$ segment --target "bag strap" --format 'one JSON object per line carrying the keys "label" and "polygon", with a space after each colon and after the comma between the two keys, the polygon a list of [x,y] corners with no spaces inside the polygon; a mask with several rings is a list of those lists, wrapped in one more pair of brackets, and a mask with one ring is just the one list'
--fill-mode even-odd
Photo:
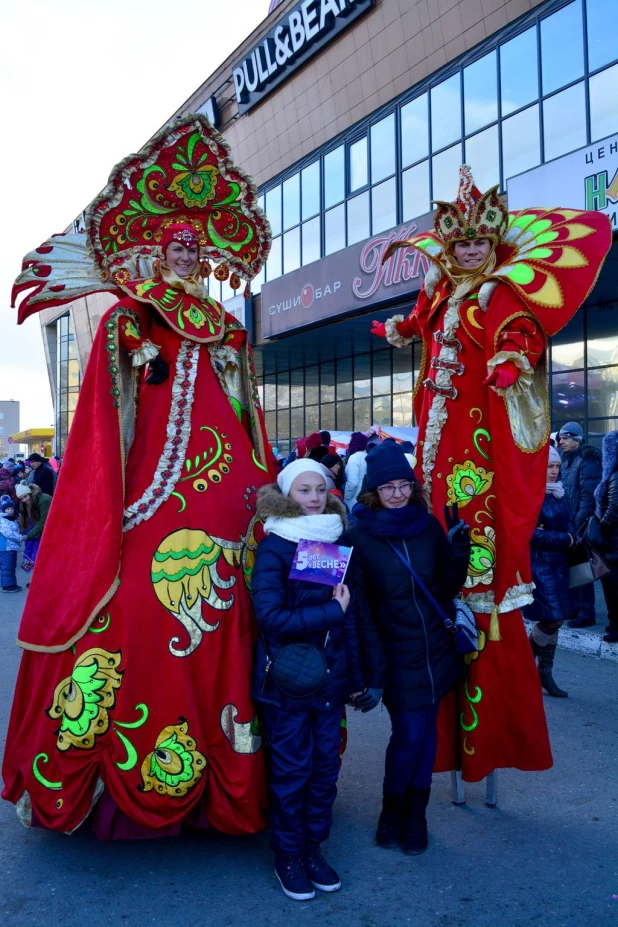
{"label": "bag strap", "polygon": [[413,568],[410,562],[392,542],[388,540],[389,545],[402,562],[429,602],[434,608],[443,621],[447,629],[453,630],[455,626],[451,619],[447,616],[444,610],[424,583]]}

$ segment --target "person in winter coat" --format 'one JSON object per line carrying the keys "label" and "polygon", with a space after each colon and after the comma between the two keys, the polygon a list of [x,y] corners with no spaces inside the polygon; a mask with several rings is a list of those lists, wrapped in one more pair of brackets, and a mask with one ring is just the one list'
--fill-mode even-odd
{"label": "person in winter coat", "polygon": [[17,499],[15,492],[15,483],[11,472],[3,466],[0,469],[0,494],[7,494],[15,503]]}
{"label": "person in winter coat", "polygon": [[33,482],[40,488],[41,492],[53,497],[55,482],[55,474],[48,461],[37,453],[31,453],[28,458],[34,472]]}
{"label": "person in winter coat", "polygon": [[595,492],[596,510],[604,540],[604,544],[601,554],[612,572],[601,579],[608,612],[608,625],[603,640],[608,643],[618,643],[618,431],[605,434],[602,447],[603,478]]}
{"label": "person in winter coat", "polygon": [[52,501],[52,496],[42,492],[36,484],[18,484],[16,491],[20,503],[19,522],[24,540],[29,541],[40,540],[47,518]]}
{"label": "person in winter coat", "polygon": [[[344,530],[343,505],[327,491],[322,466],[317,462],[307,459],[293,462],[278,475],[277,484],[264,487],[258,492],[257,514],[264,519],[265,538],[258,546],[252,578],[252,595],[260,634],[256,651],[253,698],[261,703],[271,756],[270,797],[271,844],[275,854],[275,871],[285,895],[298,901],[315,897],[315,888],[329,892],[340,888],[340,878],[321,856],[320,846],[329,836],[340,761],[342,707],[364,689],[355,619],[350,606],[350,593],[345,585],[330,586],[288,578],[300,539],[338,543]],[[286,694],[276,685],[270,665],[282,647],[293,642],[307,642],[325,654],[327,669],[323,682],[314,694],[299,697]]]}
{"label": "person in winter coat", "polygon": [[376,834],[377,845],[386,848],[402,847],[407,854],[422,853],[428,845],[426,816],[437,744],[437,716],[440,699],[455,685],[464,667],[455,647],[454,638],[406,565],[407,561],[449,617],[454,618],[453,598],[465,583],[470,553],[469,526],[450,518],[448,539],[439,521],[427,512],[419,485],[402,449],[397,444],[378,447],[367,458],[366,490],[354,510],[356,524],[344,536],[344,544],[355,547],[349,572],[357,617],[367,692],[357,699],[354,706],[366,712],[383,700],[391,717],[392,735],[386,752],[383,803]]}
{"label": "person in winter coat", "polygon": [[567,551],[576,542],[568,497],[559,479],[561,462],[559,452],[550,446],[547,476],[546,495],[531,542],[531,560],[532,576],[535,586],[533,603],[524,609],[525,617],[535,622],[530,635],[530,641],[537,663],[541,684],[550,696],[565,698],[569,695],[555,683],[552,674],[559,630],[568,613],[569,595],[569,569]]}
{"label": "person in winter coat", "polygon": [[334,482],[334,488],[341,490],[343,485],[344,469],[343,461],[341,459],[338,454],[331,454],[329,453],[319,462],[328,469]]}
{"label": "person in winter coat", "polygon": [[8,593],[20,592],[23,588],[17,584],[16,570],[17,554],[21,545],[21,532],[14,519],[15,505],[13,501],[9,499],[1,504],[0,509],[0,580],[3,592]]}
{"label": "person in winter coat", "polygon": [[[594,492],[601,478],[601,456],[599,450],[585,443],[581,426],[575,422],[570,422],[561,427],[558,438],[562,454],[560,478],[569,501],[573,528],[577,536],[584,527],[588,519],[594,512],[595,507]],[[587,584],[571,590],[568,627],[581,628],[596,624],[594,584]]]}
{"label": "person in winter coat", "polygon": [[358,501],[367,469],[367,455],[373,447],[379,444],[379,436],[373,435],[368,440],[364,450],[359,450],[350,455],[346,468],[346,477],[344,493],[344,500],[351,512]]}

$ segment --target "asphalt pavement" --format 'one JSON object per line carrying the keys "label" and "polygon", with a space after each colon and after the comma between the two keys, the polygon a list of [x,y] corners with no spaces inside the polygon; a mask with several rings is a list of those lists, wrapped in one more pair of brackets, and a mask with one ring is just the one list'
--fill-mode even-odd
{"label": "asphalt pavement", "polygon": [[[349,743],[342,770],[333,831],[324,853],[341,874],[342,891],[301,904],[284,897],[274,876],[266,834],[241,839],[214,834],[197,834],[169,840],[100,844],[85,827],[71,836],[24,829],[10,804],[0,802],[0,922],[15,927],[87,927],[169,925],[212,927],[303,927],[408,927],[607,927],[618,924],[618,667],[614,661],[559,650],[555,671],[556,680],[570,692],[568,700],[545,699],[556,765],[544,773],[499,772],[499,806],[492,810],[484,805],[484,784],[466,785],[467,805],[452,805],[449,775],[436,775],[429,810],[430,850],[415,858],[375,847],[373,837],[380,801],[383,755],[390,730],[385,710],[349,718]],[[19,654],[14,644],[24,594],[0,596],[0,736],[4,739]]]}

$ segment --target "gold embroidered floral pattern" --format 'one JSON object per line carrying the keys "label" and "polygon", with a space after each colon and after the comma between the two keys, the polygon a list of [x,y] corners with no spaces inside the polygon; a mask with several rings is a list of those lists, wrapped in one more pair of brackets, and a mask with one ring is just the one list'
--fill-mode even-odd
{"label": "gold embroidered floral pattern", "polygon": [[116,691],[121,686],[122,672],[117,669],[121,661],[121,652],[113,653],[100,648],[93,648],[81,655],[76,662],[72,674],[60,682],[56,688],[48,715],[52,719],[61,719],[57,744],[60,750],[65,751],[71,748],[90,749],[95,745],[96,737],[105,733],[109,727],[109,710],[115,707]]}
{"label": "gold embroidered floral pattern", "polygon": [[457,504],[462,507],[468,504],[472,499],[485,493],[492,485],[494,473],[474,464],[473,460],[467,460],[462,463],[455,464],[452,473],[447,476],[446,480],[448,488],[447,498],[449,504]]}
{"label": "gold embroidered floral pattern", "polygon": [[493,578],[496,559],[495,530],[488,525],[482,532],[477,527],[471,530],[471,551],[467,577],[465,584],[465,588],[473,588],[480,584],[485,585],[491,585]]}
{"label": "gold embroidered floral pattern", "polygon": [[142,785],[141,790],[147,792],[153,789],[161,795],[167,795],[171,797],[183,797],[200,779],[207,764],[206,757],[198,751],[195,739],[190,736],[188,723],[185,718],[180,718],[180,724],[165,727],[157,738],[154,750],[146,756],[141,767]]}

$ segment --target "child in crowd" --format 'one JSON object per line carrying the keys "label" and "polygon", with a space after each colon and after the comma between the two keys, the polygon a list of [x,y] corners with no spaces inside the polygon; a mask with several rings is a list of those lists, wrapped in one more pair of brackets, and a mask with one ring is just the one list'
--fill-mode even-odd
{"label": "child in crowd", "polygon": [[[315,897],[315,888],[331,893],[342,885],[337,874],[320,854],[320,844],[329,837],[340,762],[342,707],[364,689],[355,620],[350,607],[350,595],[346,585],[331,586],[288,578],[300,539],[337,543],[345,528],[343,504],[327,491],[323,467],[317,462],[306,458],[290,463],[277,477],[277,484],[263,487],[258,494],[257,512],[264,520],[265,538],[258,547],[252,579],[252,593],[259,632],[253,688],[254,699],[261,703],[271,756],[270,799],[271,843],[276,856],[275,871],[285,895],[298,901]],[[286,694],[273,676],[273,663],[282,647],[291,643],[304,642],[314,646],[327,661],[322,683],[309,695]]]}
{"label": "child in crowd", "polygon": [[9,499],[2,502],[0,506],[0,574],[3,593],[14,593],[22,591],[22,587],[17,584],[16,572],[17,554],[21,544],[21,532],[15,521],[15,504]]}

